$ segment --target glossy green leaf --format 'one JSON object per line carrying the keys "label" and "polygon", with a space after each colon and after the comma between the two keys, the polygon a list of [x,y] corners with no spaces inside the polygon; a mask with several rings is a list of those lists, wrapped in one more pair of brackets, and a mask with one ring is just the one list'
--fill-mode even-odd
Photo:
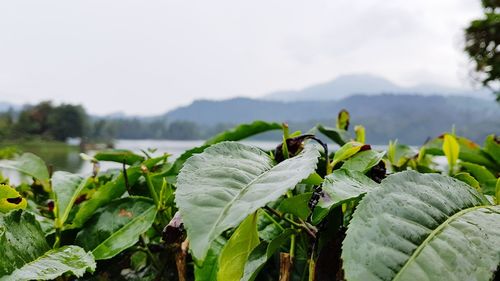
{"label": "glossy green leaf", "polygon": [[196,281],[217,281],[217,273],[219,268],[218,263],[219,256],[222,249],[227,242],[223,237],[217,237],[212,244],[208,252],[204,262],[202,266],[194,265],[194,273]]}
{"label": "glossy green leaf", "polygon": [[322,186],[322,190],[324,194],[320,199],[313,211],[312,217],[311,219],[313,224],[318,224],[327,216],[331,209],[342,204],[359,198],[368,192],[376,189],[379,185],[360,172],[342,169],[339,169],[325,177],[325,180]]}
{"label": "glossy green leaf", "polygon": [[261,133],[273,130],[278,130],[282,128],[281,124],[277,123],[271,123],[263,121],[255,121],[252,123],[246,124],[242,124],[229,130],[220,133],[206,141],[203,145],[210,145],[218,143],[224,141],[236,141],[244,139]]}
{"label": "glossy green leaf", "polygon": [[42,159],[35,155],[31,153],[24,153],[18,158],[14,160],[4,160],[0,161],[0,168],[11,169],[16,170],[24,174],[28,175],[41,181],[48,181],[49,177],[49,173],[45,163]]}
{"label": "glossy green leaf", "polygon": [[347,143],[351,138],[348,132],[344,130],[336,128],[328,127],[326,127],[322,125],[318,125],[317,128],[321,133],[329,138],[336,143],[341,146]]}
{"label": "glossy green leaf", "polygon": [[252,251],[259,243],[259,238],[257,230],[257,211],[255,213],[247,217],[234,232],[222,250],[219,259],[219,269],[217,273],[217,279],[227,281],[237,281],[241,279],[247,259]]}
{"label": "glossy green leaf", "polygon": [[443,145],[442,149],[447,159],[450,171],[450,174],[457,161],[459,156],[460,148],[458,143],[454,136],[449,134],[445,134],[444,136]]}
{"label": "glossy green leaf", "polygon": [[85,271],[93,271],[95,268],[95,263],[91,254],[84,252],[81,248],[74,246],[67,246],[60,248],[51,250],[45,239],[44,234],[34,215],[20,210],[17,210],[0,217],[0,280],[4,281],[9,280],[42,280],[53,279],[67,272],[70,272],[78,276],[82,276]]}
{"label": "glossy green leaf", "polygon": [[[177,183],[176,202],[186,227],[192,253],[195,258],[202,261],[212,241],[224,231],[236,226],[245,218],[259,208],[277,199],[293,187],[303,179],[308,177],[315,170],[319,155],[319,147],[311,143],[306,144],[304,150],[298,155],[276,165],[271,157],[258,148],[234,142],[223,142],[207,148],[203,153],[192,156],[185,164],[178,177]],[[204,206],[203,212],[199,212],[199,206]]]}
{"label": "glossy green leaf", "polygon": [[381,187],[364,196],[353,215],[343,243],[342,257],[346,280],[365,280],[490,280],[500,261],[500,206],[490,206],[488,201],[468,185],[450,177],[434,174],[420,174],[411,170],[389,176],[381,183]]}
{"label": "glossy green leaf", "polygon": [[489,195],[494,195],[496,182],[496,177],[489,170],[482,166],[472,163],[462,162],[461,165],[466,170],[480,183],[482,192]]}
{"label": "glossy green leaf", "polygon": [[385,154],[385,152],[379,152],[372,150],[367,150],[358,153],[349,159],[345,161],[341,167],[343,169],[354,171],[358,171],[362,173],[368,172],[371,168],[375,166],[381,161]]}
{"label": "glossy green leaf", "polygon": [[9,275],[0,278],[0,281],[17,281],[40,280],[52,280],[66,273],[70,273],[80,278],[86,271],[93,272],[96,266],[95,262],[91,254],[86,252],[81,248],[77,246],[64,246],[60,248],[50,250],[43,255],[17,269]]}
{"label": "glossy green leaf", "polygon": [[82,230],[77,234],[75,242],[87,250],[91,251],[96,260],[109,259],[135,244],[139,240],[139,235],[145,232],[153,224],[156,214],[156,207],[150,198],[136,197],[128,197],[114,201],[102,208],[98,210],[95,214]]}
{"label": "glossy green leaf", "polygon": [[351,157],[360,151],[361,149],[364,145],[361,143],[352,141],[347,143],[338,149],[335,153],[332,162],[332,166],[335,166],[336,164],[341,162]]}
{"label": "glossy green leaf", "polygon": [[292,229],[287,229],[277,237],[269,243],[265,241],[261,242],[258,246],[254,248],[249,256],[247,261],[244,267],[244,274],[240,281],[251,281],[255,280],[258,274],[264,266],[267,261],[274,255],[289,238],[294,232]]}
{"label": "glossy green leaf", "polygon": [[12,210],[19,209],[25,209],[27,205],[27,202],[25,198],[22,198],[20,194],[12,187],[8,185],[0,184],[0,213],[6,213]]}
{"label": "glossy green leaf", "polygon": [[128,150],[105,150],[107,151],[103,151],[97,152],[94,156],[94,158],[100,161],[108,161],[120,163],[124,163],[128,165],[131,165],[144,161],[144,157],[140,155],[138,155]]}
{"label": "glossy green leaf", "polygon": [[[99,187],[89,200],[82,202],[79,206],[72,223],[74,227],[80,227],[94,214],[96,210],[110,202],[114,199],[118,198],[126,192],[125,179],[123,173],[119,173],[121,174],[115,179],[106,183],[105,185]],[[140,166],[136,165],[137,166],[132,166],[127,169],[128,182],[130,186],[134,185],[142,174]],[[149,169],[165,158],[163,157],[159,157],[157,158],[149,159],[144,162],[144,165]]]}
{"label": "glossy green leaf", "polygon": [[84,187],[86,182],[81,176],[66,172],[58,171],[53,174],[52,181],[52,188],[54,197],[55,207],[56,226],[62,227],[68,217],[70,211],[76,199],[81,191]]}
{"label": "glossy green leaf", "polygon": [[311,212],[308,206],[309,201],[312,195],[312,192],[307,192],[305,193],[299,194],[292,197],[283,199],[283,200],[278,207],[278,211],[286,213],[292,214],[306,221]]}
{"label": "glossy green leaf", "polygon": [[[495,135],[489,135],[486,139],[484,145],[484,150],[496,163],[496,164],[500,166],[500,137]],[[496,169],[500,171],[500,167]]]}

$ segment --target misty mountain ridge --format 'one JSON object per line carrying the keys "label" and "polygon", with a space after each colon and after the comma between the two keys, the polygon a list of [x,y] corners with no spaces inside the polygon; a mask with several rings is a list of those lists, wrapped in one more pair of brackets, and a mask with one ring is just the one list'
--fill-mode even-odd
{"label": "misty mountain ridge", "polygon": [[433,84],[421,84],[410,87],[406,87],[400,86],[384,78],[375,75],[367,74],[351,74],[349,75],[342,75],[330,81],[305,88],[301,90],[290,90],[280,91],[265,95],[263,99],[269,100],[284,101],[324,100],[339,100],[353,95],[400,94],[437,95],[455,95],[489,99],[493,96],[487,89],[480,89],[476,90],[452,88]]}

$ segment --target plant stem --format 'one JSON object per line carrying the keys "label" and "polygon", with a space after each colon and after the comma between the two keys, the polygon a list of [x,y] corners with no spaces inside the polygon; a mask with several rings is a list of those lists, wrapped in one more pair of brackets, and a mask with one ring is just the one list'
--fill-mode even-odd
{"label": "plant stem", "polygon": [[154,202],[158,209],[160,205],[160,203],[157,195],[153,184],[151,180],[150,174],[146,166],[142,165],[144,166],[141,166],[141,169],[145,177],[146,181],[150,194]]}
{"label": "plant stem", "polygon": [[284,230],[283,226],[282,226],[270,215],[264,210],[263,209],[263,214],[277,226],[281,229],[280,230],[284,231]]}

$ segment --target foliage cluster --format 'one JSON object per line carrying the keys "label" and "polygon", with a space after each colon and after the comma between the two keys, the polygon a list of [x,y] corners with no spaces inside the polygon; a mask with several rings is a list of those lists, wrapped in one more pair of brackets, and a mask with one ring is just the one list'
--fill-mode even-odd
{"label": "foliage cluster", "polygon": [[[17,170],[30,176],[34,180],[14,187],[1,178],[0,200],[0,280],[69,279],[79,275],[82,280],[324,280],[492,280],[498,272],[500,261],[500,139],[491,134],[481,146],[452,132],[446,133],[431,140],[417,150],[396,141],[390,143],[386,151],[375,151],[366,141],[366,129],[355,125],[353,136],[349,130],[350,117],[348,111],[341,111],[334,127],[318,125],[305,134],[289,131],[288,125],[256,121],[219,134],[171,161],[169,155],[151,156],[152,151],[144,151],[142,155],[126,151],[103,151],[93,156],[81,155],[94,167],[92,175],[84,176],[58,171],[50,174],[42,160],[33,154],[25,154],[17,159],[0,161],[0,167]],[[261,133],[282,129],[282,138],[274,151],[266,151],[236,141]],[[121,162],[123,169],[100,171],[98,164],[103,161]],[[332,153],[323,137],[339,145]]]}

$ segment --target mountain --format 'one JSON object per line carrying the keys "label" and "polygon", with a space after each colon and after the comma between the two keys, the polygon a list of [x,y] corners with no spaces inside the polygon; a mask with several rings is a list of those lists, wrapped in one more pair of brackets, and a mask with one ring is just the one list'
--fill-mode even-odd
{"label": "mountain", "polygon": [[397,138],[402,142],[410,144],[421,144],[429,137],[433,137],[451,129],[454,124],[458,133],[482,142],[487,135],[493,133],[500,134],[500,105],[495,102],[473,98],[454,96],[433,96],[381,94],[382,95],[355,95],[338,101],[300,101],[286,102],[259,100],[240,98],[218,101],[201,100],[169,112],[164,116],[169,122],[176,121],[190,121],[204,127],[213,126],[220,124],[235,124],[260,120],[283,122],[288,122],[293,129],[299,129],[305,132],[318,123],[333,126],[338,110],[347,109],[351,115],[352,124],[362,124],[367,128],[367,140],[374,144],[385,144],[388,140]]}
{"label": "mountain", "polygon": [[0,112],[5,112],[11,109],[14,109],[12,110],[16,111],[22,108],[22,106],[6,102],[0,102]]}
{"label": "mountain", "polygon": [[309,87],[296,91],[282,91],[269,94],[263,97],[265,100],[286,101],[323,100],[339,100],[352,95],[361,94],[369,95],[380,94],[409,94],[432,95],[458,95],[488,99],[493,97],[486,89],[478,90],[468,90],[451,88],[430,84],[422,84],[411,87],[403,87],[383,78],[377,76],[366,74],[342,75],[331,81]]}

